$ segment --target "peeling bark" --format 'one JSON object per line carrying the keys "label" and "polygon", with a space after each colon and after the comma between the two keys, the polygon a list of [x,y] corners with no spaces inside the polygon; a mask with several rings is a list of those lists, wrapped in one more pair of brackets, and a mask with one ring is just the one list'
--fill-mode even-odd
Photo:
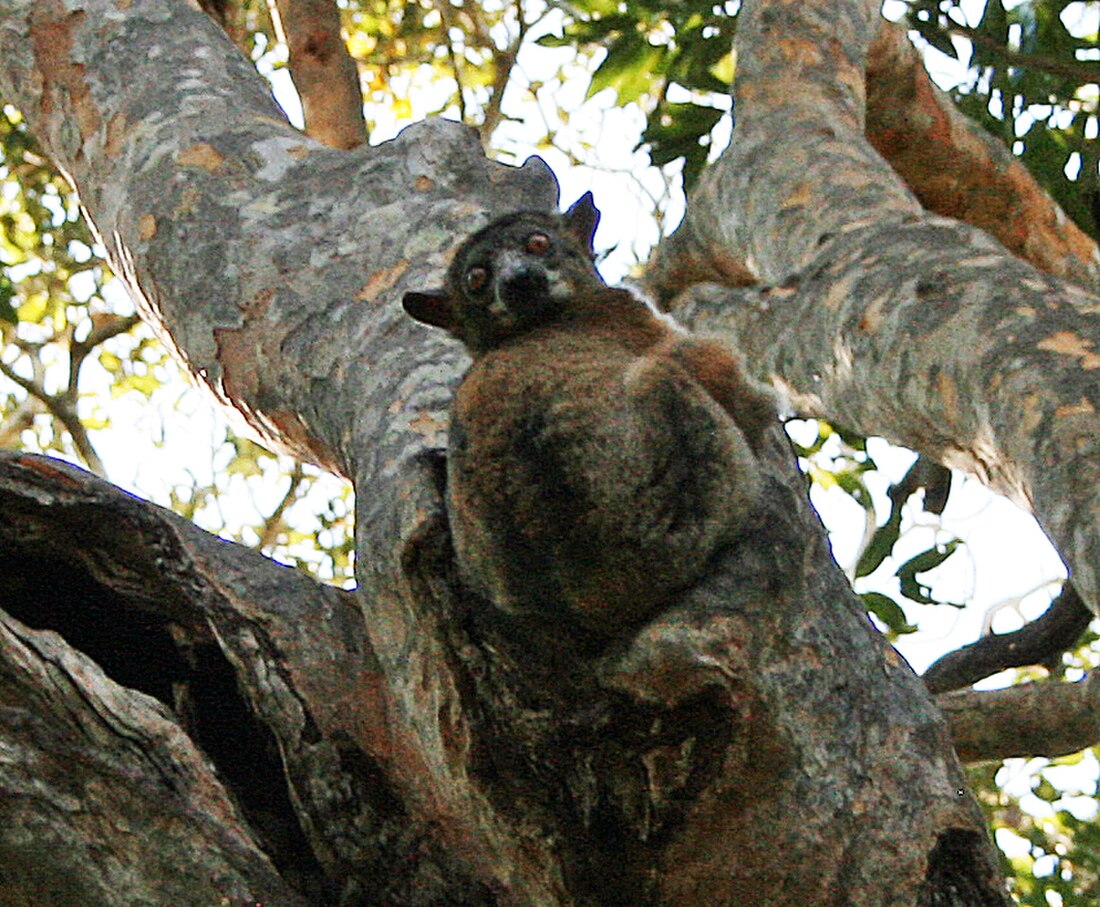
{"label": "peeling bark", "polygon": [[1016,255],[1039,269],[1094,290],[1100,289],[1100,259],[1095,242],[1069,219],[1004,144],[967,119],[931,80],[915,47],[910,43],[903,28],[882,22],[868,52],[867,73],[866,132],[868,141],[881,154],[928,211],[979,227]]}

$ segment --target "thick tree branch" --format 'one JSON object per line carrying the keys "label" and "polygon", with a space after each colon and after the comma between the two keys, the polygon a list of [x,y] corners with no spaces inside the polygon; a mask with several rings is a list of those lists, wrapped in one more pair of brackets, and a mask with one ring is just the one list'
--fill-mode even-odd
{"label": "thick tree branch", "polygon": [[1094,290],[1100,288],[1100,254],[1094,241],[1070,220],[1005,146],[965,117],[932,81],[904,29],[883,21],[869,50],[867,69],[867,140],[886,159],[927,210],[977,226],[1005,245],[1010,251],[1041,270],[1074,281]]}
{"label": "thick tree branch", "polygon": [[[977,809],[966,799],[938,715],[921,693],[920,683],[874,632],[830,557],[821,528],[807,534],[803,485],[777,438],[769,500],[749,543],[676,608],[606,659],[574,658],[556,626],[516,628],[469,610],[446,589],[446,550],[428,526],[408,549],[403,576],[447,609],[440,616],[466,690],[435,689],[436,717],[449,727],[443,752],[403,749],[394,706],[348,593],[317,586],[305,577],[203,533],[179,518],[129,497],[67,465],[36,456],[0,456],[0,556],[37,561],[53,572],[54,612],[30,591],[8,602],[25,620],[54,624],[123,680],[175,701],[190,734],[211,755],[276,866],[324,903],[360,890],[410,903],[561,904],[585,896],[597,903],[740,903],[750,897],[819,903],[842,885],[851,904],[872,907],[943,884],[942,875],[985,892],[971,903],[1001,904]],[[435,815],[437,832],[425,837],[406,813],[400,774],[385,768],[398,761],[408,774],[426,759],[441,758],[488,799],[465,821],[505,820],[524,841],[524,856],[464,828],[446,801],[416,806]],[[965,879],[955,878],[938,845],[962,847]],[[286,777],[262,753],[265,734],[277,739]],[[89,603],[76,608],[63,599],[66,588],[89,590]],[[891,843],[902,826],[913,846],[895,857]],[[829,857],[839,841],[859,841],[839,863]],[[472,694],[482,705],[470,713],[459,704]],[[517,870],[526,874],[523,884],[506,881]],[[775,847],[795,858],[776,862]]]}
{"label": "thick tree branch", "polygon": [[[41,487],[27,494],[18,527],[64,515],[83,533],[93,524],[103,536],[86,563],[104,586],[158,574],[152,565],[168,564],[173,618],[209,659],[231,665],[247,705],[277,739],[301,832],[314,862],[297,870],[336,887],[334,901],[360,899],[413,905],[827,902],[841,889],[852,907],[945,903],[965,890],[968,904],[1005,904],[996,861],[937,714],[919,681],[878,637],[834,562],[778,428],[765,458],[768,488],[752,531],[714,564],[714,573],[633,639],[620,639],[603,652],[582,651],[567,629],[548,619],[513,620],[463,593],[456,583],[441,491],[447,408],[462,354],[409,323],[396,303],[405,289],[434,284],[454,242],[494,213],[553,204],[553,181],[537,162],[518,170],[486,163],[473,132],[436,121],[377,148],[338,153],[286,128],[263,88],[208,21],[178,0],[146,0],[121,12],[112,0],[69,0],[65,7],[17,0],[0,8],[0,84],[76,182],[120,274],[196,373],[269,437],[339,468],[356,483],[358,614],[344,596],[253,567],[237,549],[196,541],[182,528],[143,530],[142,518],[89,521],[87,502],[66,511]],[[86,482],[38,461],[19,460],[13,482],[52,478],[77,499]],[[124,544],[134,525],[142,545]],[[145,560],[139,571],[119,551]]]}
{"label": "thick tree branch", "polygon": [[963,762],[987,761],[1018,757],[1044,756],[1055,757],[1075,753],[1100,741],[1100,681],[1094,672],[1086,680],[1075,683],[1036,682],[993,691],[959,691],[938,697],[937,702],[950,724],[957,753]]}
{"label": "thick tree branch", "polygon": [[[218,747],[196,748],[192,737],[200,731],[212,742],[236,695],[232,683],[192,712],[188,734],[163,704],[190,682],[193,693],[211,693],[209,662],[191,670],[170,642],[174,636],[194,658],[213,642],[186,592],[195,593],[200,586],[176,587],[174,579],[194,580],[185,560],[169,563],[171,539],[161,535],[159,546],[145,547],[159,526],[152,509],[75,468],[43,457],[2,454],[0,458],[0,575],[4,575],[4,612],[0,612],[0,729],[6,759],[0,761],[0,847],[6,904],[78,903],[85,904],[264,902],[296,905],[305,903],[273,867],[260,817],[226,790],[224,779],[234,774],[229,763],[219,761],[217,775],[207,756]],[[264,774],[243,726],[223,738],[220,753],[248,750],[254,780]],[[175,526],[185,534],[196,530],[177,518],[165,514],[159,528]],[[108,673],[67,642],[95,651]],[[65,636],[28,629],[26,623],[60,629]],[[140,679],[144,692],[118,685]],[[229,547],[207,536],[203,543]]]}
{"label": "thick tree branch", "polygon": [[[265,902],[305,907],[305,901],[279,877],[208,762],[157,700],[116,685],[90,660],[72,649],[55,633],[39,633],[0,613],[0,737],[6,756],[0,766],[0,859],[4,863],[4,903],[13,907],[59,904],[109,905],[151,903]],[[188,865],[176,860],[181,851],[194,856]]]}
{"label": "thick tree branch", "polygon": [[1093,610],[1100,608],[1100,397],[1095,377],[1100,364],[1100,299],[1021,262],[976,228],[927,214],[863,136],[863,65],[879,25],[878,3],[812,1],[793,7],[761,0],[745,7],[739,25],[738,122],[732,145],[701,180],[684,224],[657,258],[657,280],[710,263],[711,273],[736,283],[747,272],[770,288],[757,297],[701,289],[681,311],[694,314],[699,325],[735,336],[755,368],[787,388],[802,414],[820,415],[867,435],[879,435],[970,471],[1034,511],[1072,570],[1074,585]]}
{"label": "thick tree branch", "polygon": [[35,455],[0,454],[0,574],[24,580],[8,590],[3,606],[26,623],[57,628],[118,680],[175,705],[192,737],[213,760],[259,835],[259,844],[301,891],[329,892],[328,903],[369,883],[379,892],[417,887],[419,874],[453,877],[457,890],[470,870],[410,820],[383,767],[393,759],[415,764],[420,757],[403,743],[393,700],[371,649],[355,594],[319,584],[252,551],[219,540],[169,512],[140,501],[68,464]]}
{"label": "thick tree branch", "polygon": [[[422,333],[391,302],[406,288],[436,281],[454,236],[466,233],[494,212],[553,204],[556,186],[541,162],[519,170],[487,162],[471,129],[438,121],[413,128],[382,146],[345,152],[326,148],[296,133],[283,119],[264,83],[211,22],[181,0],[154,0],[115,17],[109,0],[91,0],[65,15],[45,4],[20,0],[5,7],[0,29],[5,65],[0,72],[0,90],[31,120],[48,151],[79,188],[113,264],[142,308],[195,374],[241,413],[271,445],[289,448],[348,474],[366,448],[345,431],[362,402],[361,386],[390,375],[367,419],[375,432],[416,419],[419,409],[389,413],[405,373],[371,369],[386,356],[390,340],[420,349]],[[190,267],[180,259],[181,247],[203,257],[205,268]],[[116,54],[119,43],[133,42],[136,67]],[[444,343],[423,349],[424,362],[436,361]],[[196,68],[196,41],[202,41],[201,69]]]}

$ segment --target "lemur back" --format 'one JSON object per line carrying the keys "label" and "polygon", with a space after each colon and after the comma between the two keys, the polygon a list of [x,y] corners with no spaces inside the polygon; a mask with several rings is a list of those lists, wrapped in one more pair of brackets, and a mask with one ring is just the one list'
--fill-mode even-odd
{"label": "lemur back", "polygon": [[759,493],[759,470],[753,449],[775,417],[773,397],[745,376],[738,362],[723,345],[683,333],[627,290],[606,287],[593,266],[591,240],[599,216],[588,193],[563,215],[527,211],[501,218],[474,234],[458,249],[443,289],[405,295],[404,307],[415,319],[444,328],[465,343],[474,361],[454,396],[448,457],[448,510],[461,580],[503,610],[552,616],[564,612],[602,634],[615,635],[637,625],[679,590],[698,580],[713,554],[743,531]]}

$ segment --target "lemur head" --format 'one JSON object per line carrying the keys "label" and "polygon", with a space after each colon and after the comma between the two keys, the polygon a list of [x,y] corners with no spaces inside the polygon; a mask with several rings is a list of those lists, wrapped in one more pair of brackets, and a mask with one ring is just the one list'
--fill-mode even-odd
{"label": "lemur head", "polygon": [[583,289],[604,285],[594,267],[592,239],[599,217],[591,193],[586,193],[563,214],[525,211],[503,216],[471,235],[458,249],[449,268],[443,288],[404,294],[403,307],[417,321],[443,328],[463,342],[473,355],[482,353],[523,332],[566,316],[570,302],[580,297]]}

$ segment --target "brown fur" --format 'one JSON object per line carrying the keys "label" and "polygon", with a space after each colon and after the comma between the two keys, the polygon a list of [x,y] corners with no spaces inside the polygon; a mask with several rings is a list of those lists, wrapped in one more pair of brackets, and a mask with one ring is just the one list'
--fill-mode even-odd
{"label": "brown fur", "polygon": [[[527,212],[499,220],[471,237],[458,251],[444,290],[407,294],[404,307],[417,319],[445,328],[466,343],[475,360],[454,397],[448,465],[448,505],[460,573],[465,583],[503,609],[522,613],[564,611],[601,633],[616,634],[644,620],[675,592],[699,579],[713,554],[743,531],[760,490],[759,470],[752,449],[776,416],[773,398],[748,378],[725,346],[681,332],[626,290],[606,287],[592,266],[590,241],[598,216],[587,195],[563,216]],[[550,240],[532,252],[534,233]]]}

